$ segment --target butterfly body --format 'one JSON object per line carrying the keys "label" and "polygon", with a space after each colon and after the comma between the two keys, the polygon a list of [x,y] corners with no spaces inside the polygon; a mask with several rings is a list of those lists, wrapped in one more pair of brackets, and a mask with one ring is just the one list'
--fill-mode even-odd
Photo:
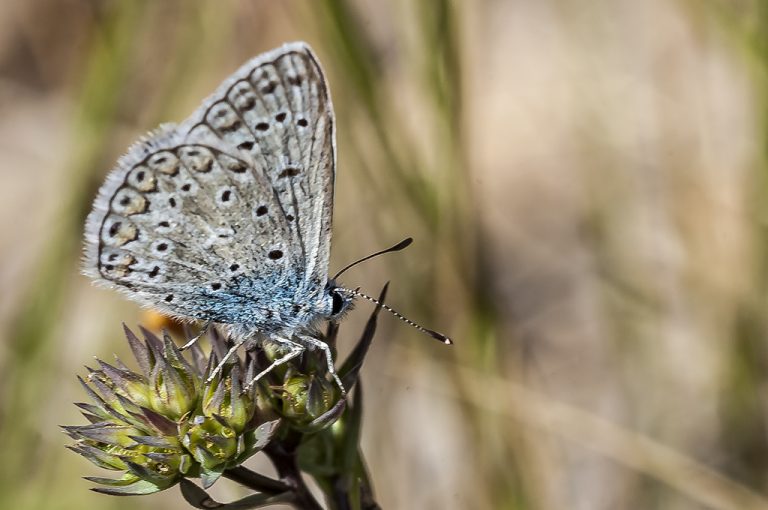
{"label": "butterfly body", "polygon": [[135,143],[119,161],[100,190],[86,224],[84,271],[98,283],[116,289],[134,301],[181,319],[209,321],[225,325],[239,344],[266,337],[303,348],[328,347],[318,344],[314,330],[319,321],[336,318],[350,304],[350,297],[337,292],[328,275],[336,155],[334,117],[329,91],[318,61],[306,43],[291,43],[252,59],[226,80],[188,119],[177,125],[167,124]]}

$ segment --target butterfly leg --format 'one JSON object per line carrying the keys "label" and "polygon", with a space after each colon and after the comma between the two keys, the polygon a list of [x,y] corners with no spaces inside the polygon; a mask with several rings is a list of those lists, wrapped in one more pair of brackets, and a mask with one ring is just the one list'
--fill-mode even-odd
{"label": "butterfly leg", "polygon": [[183,351],[191,347],[205,334],[212,323],[212,320],[207,320],[203,326],[199,334],[194,337],[178,349],[181,351]]}
{"label": "butterfly leg", "polygon": [[284,338],[276,339],[280,343],[289,347],[290,351],[284,356],[272,362],[269,366],[254,377],[244,388],[245,392],[249,391],[257,381],[277,367],[289,361],[304,352],[305,348],[300,344]]}
{"label": "butterfly leg", "polygon": [[332,376],[337,384],[341,392],[342,400],[346,397],[346,390],[336,372],[333,359],[330,348],[325,342],[309,336],[301,336],[302,340],[311,345],[324,351],[326,359],[328,371]]}
{"label": "butterfly leg", "polygon": [[237,342],[231,347],[218,364],[214,369],[206,380],[206,384],[209,384],[222,369],[227,361],[245,342],[244,340]]}

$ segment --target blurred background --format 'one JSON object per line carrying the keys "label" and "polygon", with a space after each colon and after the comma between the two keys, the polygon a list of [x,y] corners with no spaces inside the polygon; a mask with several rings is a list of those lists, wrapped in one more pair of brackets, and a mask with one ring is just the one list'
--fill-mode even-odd
{"label": "blurred background", "polygon": [[[443,347],[391,317],[384,318],[362,374],[367,392],[363,444],[380,504],[387,509],[768,509],[768,89],[768,3],[758,0],[420,0],[208,0],[3,0],[0,13],[0,507],[19,510],[187,508],[176,488],[153,496],[121,498],[93,494],[80,475],[109,476],[70,451],[57,425],[85,423],[72,403],[86,398],[75,378],[96,357],[128,356],[120,324],[151,323],[154,319],[113,292],[94,288],[78,273],[83,219],[105,174],[132,141],[161,122],[183,120],[216,85],[250,57],[291,40],[307,40],[326,68],[338,116],[339,156],[331,270],[411,235],[417,242],[405,252],[371,261],[346,274],[343,282],[374,294],[390,279],[389,303],[413,319],[455,337],[454,347]],[[361,303],[341,327],[341,350],[356,340],[370,308]],[[225,501],[242,495],[241,488],[222,479],[213,492]]]}

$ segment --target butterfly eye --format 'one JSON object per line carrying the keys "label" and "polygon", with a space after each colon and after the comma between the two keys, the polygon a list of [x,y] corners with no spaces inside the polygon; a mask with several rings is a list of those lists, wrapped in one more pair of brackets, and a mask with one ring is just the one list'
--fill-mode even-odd
{"label": "butterfly eye", "polygon": [[339,314],[345,310],[347,305],[347,302],[341,294],[331,290],[332,304],[331,317],[335,316]]}

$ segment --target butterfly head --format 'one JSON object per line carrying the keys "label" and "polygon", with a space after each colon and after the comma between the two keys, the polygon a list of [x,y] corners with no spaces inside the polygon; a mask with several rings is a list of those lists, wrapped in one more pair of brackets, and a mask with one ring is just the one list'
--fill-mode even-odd
{"label": "butterfly head", "polygon": [[336,280],[329,280],[325,289],[325,296],[327,301],[329,313],[327,315],[328,320],[338,320],[350,309],[354,295],[349,294],[346,290],[336,285]]}

